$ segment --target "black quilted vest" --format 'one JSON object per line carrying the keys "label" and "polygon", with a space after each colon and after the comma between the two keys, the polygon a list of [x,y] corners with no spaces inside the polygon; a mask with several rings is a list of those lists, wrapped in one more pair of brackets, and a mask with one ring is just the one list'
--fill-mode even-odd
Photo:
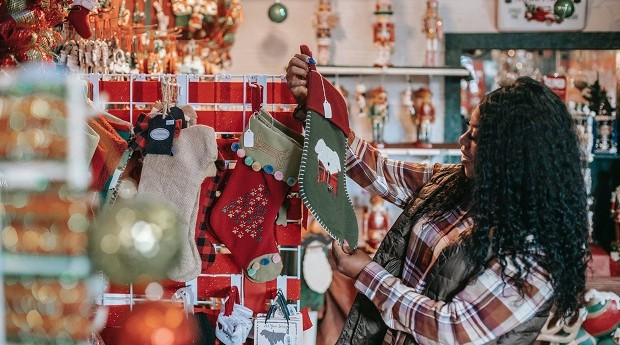
{"label": "black quilted vest", "polygon": [[[448,165],[441,170],[435,173],[431,179],[420,191],[417,196],[405,209],[395,222],[378,249],[373,259],[391,274],[400,278],[404,264],[407,247],[413,226],[422,215],[420,211],[426,201],[436,193],[447,178],[458,171],[461,165]],[[473,272],[465,257],[464,252],[459,245],[452,245],[443,250],[429,271],[427,279],[427,285],[424,295],[435,300],[449,301],[460,291],[477,272]],[[387,328],[375,306],[366,296],[358,293],[350,312],[346,320],[341,334],[336,344],[341,345],[373,345],[382,344]],[[550,307],[546,307],[544,311],[489,344],[516,344],[521,345],[534,343],[548,316]],[[406,344],[417,344],[411,335],[407,335]]]}

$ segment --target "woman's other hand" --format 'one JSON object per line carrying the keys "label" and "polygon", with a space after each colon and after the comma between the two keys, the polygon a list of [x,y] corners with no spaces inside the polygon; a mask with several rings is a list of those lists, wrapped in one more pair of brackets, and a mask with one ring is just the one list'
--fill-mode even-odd
{"label": "woman's other hand", "polygon": [[302,54],[296,54],[289,62],[286,72],[287,86],[298,103],[298,104],[303,105],[306,103],[308,90],[307,87],[307,75],[309,72],[308,62],[310,58],[308,55]]}
{"label": "woman's other hand", "polygon": [[352,251],[346,240],[342,248],[337,241],[333,241],[332,246],[332,255],[337,268],[341,273],[353,279],[356,279],[362,271],[372,260],[363,250],[359,248]]}

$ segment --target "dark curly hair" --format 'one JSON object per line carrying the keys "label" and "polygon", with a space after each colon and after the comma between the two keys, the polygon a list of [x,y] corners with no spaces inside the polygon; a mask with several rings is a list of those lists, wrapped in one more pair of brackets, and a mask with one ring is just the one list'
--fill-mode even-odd
{"label": "dark curly hair", "polygon": [[[586,195],[577,138],[572,120],[563,101],[546,86],[528,77],[521,77],[511,84],[494,91],[484,97],[479,106],[479,129],[473,176],[472,211],[475,225],[465,244],[470,262],[478,267],[484,267],[488,262],[489,247],[492,254],[491,259],[498,259],[503,270],[501,278],[514,284],[523,295],[527,276],[531,268],[531,262],[517,258],[530,257],[540,264],[549,274],[554,290],[554,311],[557,316],[569,317],[577,310],[585,288],[586,269],[589,258]],[[510,274],[506,271],[508,257],[516,267],[517,274]]]}

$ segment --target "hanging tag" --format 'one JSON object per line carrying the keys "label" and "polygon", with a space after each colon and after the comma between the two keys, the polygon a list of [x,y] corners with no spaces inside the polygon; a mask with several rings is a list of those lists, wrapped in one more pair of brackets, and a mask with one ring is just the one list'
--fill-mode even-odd
{"label": "hanging tag", "polygon": [[326,100],[325,100],[323,104],[324,112],[324,117],[330,119],[328,118],[332,118],[332,111],[330,103]]}
{"label": "hanging tag", "polygon": [[[170,155],[172,150],[173,140],[173,134],[175,129],[174,120],[166,120],[160,114],[150,120],[148,124],[148,139],[147,137],[145,152],[148,154],[157,154]],[[168,121],[172,121],[172,124],[168,124]]]}
{"label": "hanging tag", "polygon": [[115,169],[115,170],[110,183],[109,186],[109,190],[111,190],[115,188],[122,173],[122,172],[119,168]]}
{"label": "hanging tag", "polygon": [[253,147],[254,145],[254,134],[249,127],[244,133],[243,138],[243,146],[246,147]]}

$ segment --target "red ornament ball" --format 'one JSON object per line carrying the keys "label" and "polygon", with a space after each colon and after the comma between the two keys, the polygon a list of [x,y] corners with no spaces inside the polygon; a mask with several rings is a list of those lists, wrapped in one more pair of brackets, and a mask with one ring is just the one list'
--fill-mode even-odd
{"label": "red ornament ball", "polygon": [[582,328],[595,337],[600,337],[613,333],[620,324],[620,310],[617,301],[612,299],[608,299],[603,301],[596,301],[599,303],[593,303],[587,307],[588,312],[587,316],[582,325]]}
{"label": "red ornament ball", "polygon": [[131,313],[122,328],[119,337],[125,345],[142,345],[146,344],[155,345],[192,345],[198,334],[195,323],[186,316],[181,304],[154,302],[143,302],[135,305]]}
{"label": "red ornament ball", "polygon": [[16,59],[13,55],[10,55],[0,58],[0,67],[14,67],[18,65],[18,61]]}

